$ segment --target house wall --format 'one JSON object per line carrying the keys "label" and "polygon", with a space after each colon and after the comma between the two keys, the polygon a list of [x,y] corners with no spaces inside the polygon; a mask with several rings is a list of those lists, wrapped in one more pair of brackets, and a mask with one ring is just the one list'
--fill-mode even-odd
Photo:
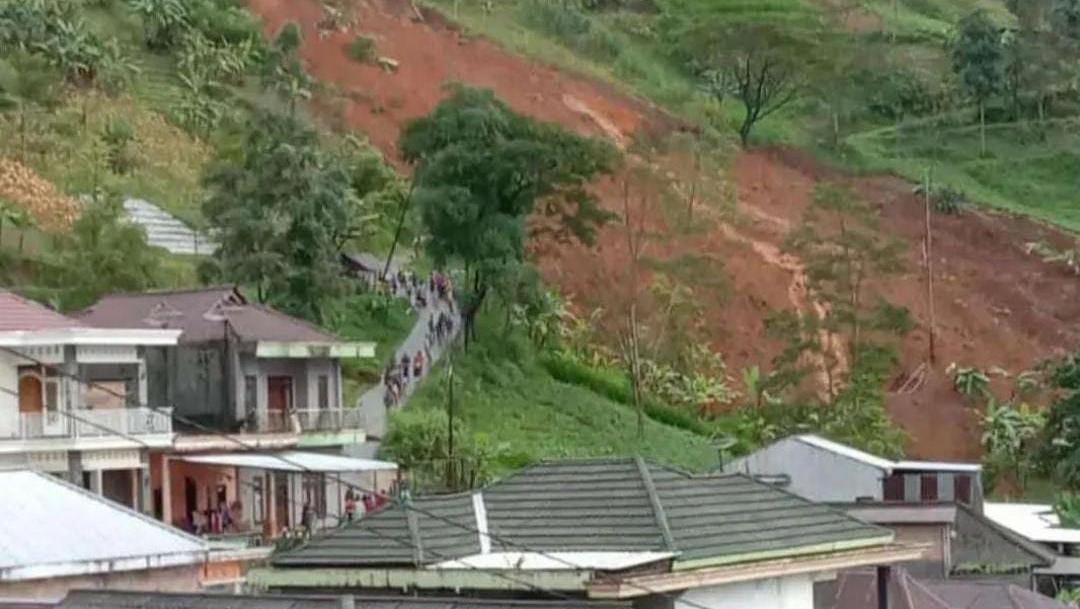
{"label": "house wall", "polygon": [[791,481],[788,490],[814,501],[829,502],[850,502],[859,497],[870,497],[881,501],[883,494],[882,482],[883,472],[879,469],[856,460],[815,447],[788,437],[743,458],[733,461],[723,468],[726,473],[742,473],[752,475],[788,475]]}
{"label": "house wall", "polygon": [[169,370],[168,381],[171,389],[169,401],[178,414],[196,419],[209,423],[221,421],[225,406],[224,379],[222,360],[224,356],[222,343],[206,343],[198,345],[181,345],[169,354],[168,360]]}
{"label": "house wall", "polygon": [[188,566],[161,569],[121,572],[96,575],[42,579],[12,582],[0,582],[0,598],[11,598],[46,601],[60,601],[70,590],[112,589],[163,592],[195,592],[200,590],[200,576],[201,566],[197,564]]}
{"label": "house wall", "polygon": [[674,603],[674,609],[692,609],[703,606],[712,609],[814,609],[813,581],[811,575],[795,575],[719,586],[713,586],[691,589],[682,593]]}
{"label": "house wall", "polygon": [[923,577],[939,579],[946,577],[948,572],[950,533],[950,526],[944,523],[918,524],[882,524],[895,532],[897,543],[925,544],[929,546],[920,561],[904,563],[904,568],[917,577]]}
{"label": "house wall", "polygon": [[[170,489],[169,501],[171,508],[172,525],[182,528],[187,528],[189,520],[185,490],[185,479],[189,478],[194,482],[196,491],[196,508],[200,510],[217,506],[216,492],[218,485],[224,485],[226,489],[226,498],[230,504],[238,499],[242,499],[237,492],[237,481],[236,468],[192,463],[173,459],[169,459],[170,471],[169,475]],[[150,485],[154,496],[165,500],[162,470],[164,460],[160,454],[151,454],[150,459]],[[160,505],[154,505],[154,514],[163,513]]]}

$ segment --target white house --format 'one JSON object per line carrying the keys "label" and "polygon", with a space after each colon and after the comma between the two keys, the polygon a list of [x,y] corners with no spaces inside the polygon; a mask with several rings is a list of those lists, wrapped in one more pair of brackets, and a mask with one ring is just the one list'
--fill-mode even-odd
{"label": "white house", "polygon": [[0,464],[30,465],[36,469],[64,475],[70,481],[129,506],[145,509],[149,501],[148,449],[171,446],[173,433],[170,405],[149,403],[147,394],[146,349],[176,345],[179,331],[162,329],[93,328],[12,293],[0,290]]}

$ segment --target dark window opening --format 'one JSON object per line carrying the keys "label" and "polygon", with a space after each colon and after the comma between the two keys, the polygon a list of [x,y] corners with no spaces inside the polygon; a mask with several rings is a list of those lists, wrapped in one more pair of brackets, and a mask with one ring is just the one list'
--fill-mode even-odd
{"label": "dark window opening", "polygon": [[923,474],[920,478],[920,497],[922,501],[938,501],[938,477],[934,474]]}
{"label": "dark window opening", "polygon": [[884,479],[883,484],[883,497],[885,501],[903,501],[905,498],[905,489],[903,475],[894,473]]}
{"label": "dark window opening", "polygon": [[972,483],[971,476],[958,474],[954,478],[954,496],[956,501],[968,505],[972,504]]}

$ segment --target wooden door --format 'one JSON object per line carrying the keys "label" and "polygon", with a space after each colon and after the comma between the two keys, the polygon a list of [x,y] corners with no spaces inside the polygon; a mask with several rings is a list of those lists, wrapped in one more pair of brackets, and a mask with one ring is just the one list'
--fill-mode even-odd
{"label": "wooden door", "polygon": [[282,411],[291,410],[292,406],[292,377],[268,377],[268,409],[272,411]]}
{"label": "wooden door", "polygon": [[289,484],[290,480],[286,473],[279,472],[274,472],[274,493],[275,509],[278,521],[277,526],[279,530],[290,526],[289,508],[290,506],[289,497],[290,493]]}
{"label": "wooden door", "polygon": [[18,386],[19,412],[24,413],[38,413],[42,412],[44,404],[43,399],[43,393],[41,380],[36,377],[27,375],[20,378]]}

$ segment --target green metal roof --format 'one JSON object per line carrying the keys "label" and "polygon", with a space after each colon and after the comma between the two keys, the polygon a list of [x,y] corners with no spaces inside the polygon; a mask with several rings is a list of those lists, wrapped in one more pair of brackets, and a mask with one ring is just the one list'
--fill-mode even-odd
{"label": "green metal roof", "polygon": [[[745,562],[892,542],[890,530],[867,524],[831,507],[815,503],[739,474],[695,476],[633,458],[546,462],[534,465],[480,491],[493,552],[502,551],[670,551],[676,553],[675,568]],[[480,526],[472,493],[412,498],[412,525],[404,507],[396,504],[377,514],[323,534],[273,560],[274,567],[344,567],[426,565],[481,553]],[[454,522],[450,524],[423,513],[430,512]]]}

